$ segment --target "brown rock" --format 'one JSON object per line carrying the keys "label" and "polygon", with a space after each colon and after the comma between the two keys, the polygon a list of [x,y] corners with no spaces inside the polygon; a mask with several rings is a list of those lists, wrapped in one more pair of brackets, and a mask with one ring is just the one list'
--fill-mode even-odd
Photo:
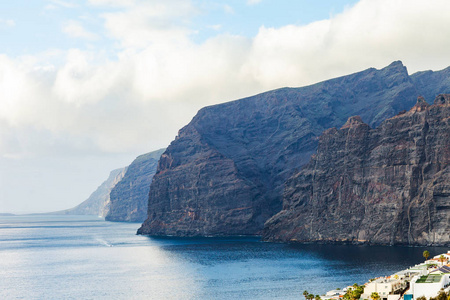
{"label": "brown rock", "polygon": [[[309,161],[311,154],[316,150],[319,135],[326,129],[332,127],[340,128],[350,116],[357,114],[373,125],[378,125],[384,120],[413,105],[417,92],[401,62],[395,62],[381,70],[371,69],[301,88],[284,88],[243,99],[201,109],[191,122],[179,132],[178,136],[167,149],[160,161],[150,189],[148,217],[138,232],[143,234],[188,236],[199,235],[235,235],[260,234],[266,220],[281,210],[284,181]],[[356,126],[359,120],[353,119],[351,126]]]}
{"label": "brown rock", "polygon": [[283,199],[283,210],[266,222],[263,237],[269,241],[322,242],[341,242],[383,244],[434,245],[450,245],[450,95],[439,95],[430,107],[421,97],[410,111],[387,120],[374,130],[356,118],[349,118],[350,126],[345,126],[340,130],[328,130],[320,138],[317,154],[313,156],[309,164],[287,181]]}

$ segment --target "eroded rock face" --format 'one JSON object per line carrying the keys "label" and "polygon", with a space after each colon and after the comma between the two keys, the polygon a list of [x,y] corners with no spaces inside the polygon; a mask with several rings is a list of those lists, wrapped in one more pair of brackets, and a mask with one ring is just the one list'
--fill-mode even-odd
{"label": "eroded rock face", "polygon": [[283,189],[285,180],[307,163],[312,153],[316,150],[318,138],[325,129],[332,127],[341,127],[350,116],[357,114],[372,126],[376,126],[384,120],[413,105],[419,93],[401,62],[396,62],[381,70],[372,69],[301,88],[284,88],[244,99],[204,108],[194,118],[179,134],[162,156],[150,190],[148,217],[138,232],[143,234],[189,236],[259,234],[266,220],[281,210]]}
{"label": "eroded rock face", "polygon": [[317,152],[303,170],[290,178],[285,185],[283,210],[266,222],[263,237],[266,241],[325,242],[357,242],[379,244],[438,245],[450,245],[450,95],[439,95],[430,107],[421,97],[412,109],[385,121],[376,129],[372,129],[358,117],[353,117],[339,130],[333,128],[326,131],[320,138]]}
{"label": "eroded rock face", "polygon": [[450,94],[450,67],[448,67],[440,71],[424,71],[413,74],[410,77],[417,90],[420,91],[420,95],[427,99],[433,99],[439,94]]}
{"label": "eroded rock face", "polygon": [[105,219],[109,221],[143,222],[147,217],[148,197],[151,181],[156,171],[158,160],[165,149],[161,149],[149,153],[138,156],[130,165],[121,179],[111,190],[109,196],[110,200],[109,209]]}

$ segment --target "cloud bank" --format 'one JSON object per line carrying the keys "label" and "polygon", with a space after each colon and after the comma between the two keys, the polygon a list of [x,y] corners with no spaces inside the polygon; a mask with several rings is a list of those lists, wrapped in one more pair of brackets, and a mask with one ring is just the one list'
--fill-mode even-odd
{"label": "cloud bank", "polygon": [[[200,107],[227,101],[284,86],[301,86],[371,67],[382,67],[395,60],[402,60],[411,72],[428,69],[442,69],[450,64],[450,19],[441,17],[439,12],[450,11],[450,2],[445,0],[420,1],[400,0],[363,0],[341,13],[326,19],[303,26],[290,25],[279,28],[261,27],[257,35],[251,38],[227,34],[218,35],[200,43],[194,41],[196,31],[191,21],[202,10],[189,1],[147,1],[91,0],[90,5],[115,8],[98,15],[103,21],[105,34],[115,41],[116,47],[112,56],[103,49],[82,50],[78,49],[61,50],[24,57],[0,56],[0,156],[14,158],[52,153],[105,153],[144,152],[167,145],[175,136],[179,128],[186,124]],[[99,35],[85,30],[81,21],[69,21],[63,29],[70,36],[93,40]],[[260,1],[248,1],[254,4]]]}

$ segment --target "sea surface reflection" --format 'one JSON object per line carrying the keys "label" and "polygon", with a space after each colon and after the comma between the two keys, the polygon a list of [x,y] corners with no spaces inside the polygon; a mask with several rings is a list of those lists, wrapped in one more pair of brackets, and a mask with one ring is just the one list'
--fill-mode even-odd
{"label": "sea surface reflection", "polygon": [[[422,261],[423,247],[384,247],[317,245],[295,245],[263,243],[256,238],[200,238],[194,239],[156,238],[134,235],[139,224],[106,222],[94,217],[68,216],[18,216],[0,218],[0,299],[233,299],[301,299],[303,289],[318,294],[334,288],[364,282],[373,277],[390,274]],[[445,248],[427,248],[432,254],[446,252]]]}

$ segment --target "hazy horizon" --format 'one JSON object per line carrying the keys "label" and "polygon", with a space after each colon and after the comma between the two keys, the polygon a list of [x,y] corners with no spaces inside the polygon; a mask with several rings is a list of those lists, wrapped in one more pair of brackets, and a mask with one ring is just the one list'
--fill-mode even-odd
{"label": "hazy horizon", "polygon": [[424,1],[391,0],[285,1],[251,0],[214,1],[186,0],[153,1],[95,0],[41,0],[31,3],[20,1],[1,3],[0,28],[4,44],[0,53],[0,213],[43,213],[71,208],[85,200],[108,176],[111,170],[127,166],[139,155],[165,147],[173,140],[179,129],[188,123],[200,108],[241,98],[282,87],[299,87],[373,67],[380,69],[400,59],[411,74],[419,71],[444,69],[450,65],[449,43],[450,21],[439,14],[450,9],[450,2],[442,0]]}

